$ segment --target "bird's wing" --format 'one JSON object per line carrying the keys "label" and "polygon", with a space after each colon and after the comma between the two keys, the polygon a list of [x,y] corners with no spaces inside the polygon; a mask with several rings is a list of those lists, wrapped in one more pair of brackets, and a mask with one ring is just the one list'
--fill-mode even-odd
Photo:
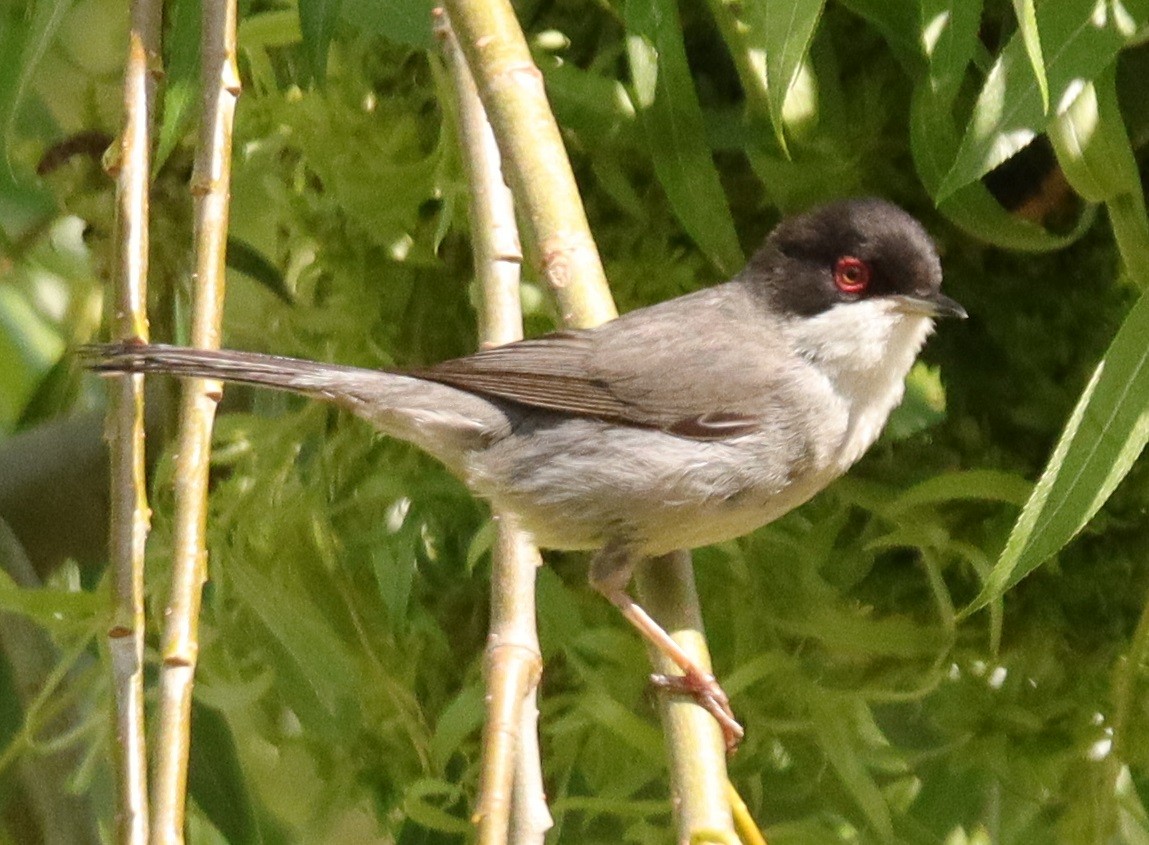
{"label": "bird's wing", "polygon": [[[762,332],[749,333],[738,326],[739,315],[716,336],[704,312],[715,306],[703,296],[694,301],[676,300],[620,319],[591,330],[564,331],[487,350],[417,371],[412,375],[532,407],[663,430],[692,439],[725,439],[755,431],[784,403],[779,367],[770,364],[774,357],[763,346]],[[710,333],[693,331],[700,320],[711,327]]]}

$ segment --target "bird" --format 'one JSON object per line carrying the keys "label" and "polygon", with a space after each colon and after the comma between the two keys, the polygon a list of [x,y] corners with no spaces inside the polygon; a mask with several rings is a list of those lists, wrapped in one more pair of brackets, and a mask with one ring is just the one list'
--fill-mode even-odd
{"label": "bird", "polygon": [[848,470],[872,445],[903,396],[905,379],[938,318],[966,318],[963,306],[941,292],[942,268],[934,242],[916,219],[890,201],[865,197],[835,201],[779,222],[743,269],[729,281],[630,312],[592,329],[566,329],[407,371],[372,370],[240,351],[195,349],[131,341],[82,348],[84,365],[100,373],[157,373],[251,384],[303,394],[343,407],[384,433],[413,444],[435,458],[496,510],[512,512],[541,548],[592,551],[589,583],[616,606],[640,634],[671,658],[684,674],[657,678],[659,686],[691,695],[717,719],[732,750],[744,734],[718,681],[682,649],[632,598],[627,588],[641,560],[737,538],[773,521],[806,501]]}

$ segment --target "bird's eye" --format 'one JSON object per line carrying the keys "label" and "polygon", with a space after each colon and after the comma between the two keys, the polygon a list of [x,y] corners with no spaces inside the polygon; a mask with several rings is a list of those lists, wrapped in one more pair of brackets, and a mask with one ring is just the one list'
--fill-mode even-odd
{"label": "bird's eye", "polygon": [[851,256],[839,258],[834,267],[834,281],[839,290],[845,293],[855,294],[864,291],[869,284],[871,276],[871,269],[869,264],[864,260]]}

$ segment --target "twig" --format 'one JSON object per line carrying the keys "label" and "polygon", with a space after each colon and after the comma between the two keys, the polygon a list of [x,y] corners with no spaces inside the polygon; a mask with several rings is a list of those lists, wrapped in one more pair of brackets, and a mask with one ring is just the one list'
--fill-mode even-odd
{"label": "twig", "polygon": [[[544,274],[559,300],[565,324],[572,326],[593,326],[617,315],[560,136],[544,95],[541,75],[532,60],[509,0],[447,0],[446,6],[490,119],[514,193],[525,209],[544,262]],[[680,812],[676,815],[680,841],[697,837],[733,837],[729,805],[724,792],[727,780],[722,740],[705,714],[709,752],[695,756],[677,750],[693,747],[694,719],[671,718],[678,708],[669,706],[663,712],[678,801],[714,805],[703,830],[692,826],[699,817]],[[636,578],[641,593],[658,608],[654,616],[671,620],[676,639],[700,662],[708,664],[709,658],[698,623],[699,613],[688,553],[676,556],[677,563],[658,573],[647,567]]]}
{"label": "twig", "polygon": [[[159,739],[156,762],[155,808],[152,823],[153,842],[171,845],[183,842],[192,686],[198,651],[198,618],[206,569],[205,526],[211,428],[223,385],[213,380],[187,379],[182,398],[175,489],[175,533],[172,583],[163,632]],[[236,0],[205,0],[202,11],[202,80],[201,128],[191,186],[195,202],[196,266],[191,341],[196,348],[218,348],[224,284],[233,117],[241,87],[236,64]]]}
{"label": "twig", "polygon": [[[145,624],[143,588],[144,546],[150,522],[145,483],[143,376],[129,375],[117,378],[112,386],[109,413],[110,482],[109,550],[112,568],[112,621],[107,633],[115,701],[116,841],[125,845],[145,845],[148,838],[148,818],[143,666]],[[117,272],[112,331],[117,340],[148,340],[147,291],[149,247],[149,199],[151,143],[157,77],[160,63],[161,0],[133,0],[124,86],[124,122],[116,166]]]}
{"label": "twig", "polygon": [[592,327],[617,315],[555,120],[547,103],[540,70],[535,66],[509,0],[448,0],[445,4],[498,142],[509,183],[533,230],[544,276],[559,302],[564,325]]}
{"label": "twig", "polygon": [[[509,841],[523,845],[540,845],[552,822],[545,801],[537,736],[537,684],[542,665],[535,623],[535,576],[542,559],[526,535],[516,528],[512,514],[498,514],[491,587],[491,618],[487,654],[488,709],[483,742],[482,784],[475,814],[481,844],[494,845]],[[522,338],[522,325],[519,286],[522,257],[512,197],[504,182],[499,152],[484,109],[446,14],[436,9],[436,27],[455,89],[459,132],[470,189],[469,209],[475,269],[482,293],[480,316],[482,345],[490,347]]]}

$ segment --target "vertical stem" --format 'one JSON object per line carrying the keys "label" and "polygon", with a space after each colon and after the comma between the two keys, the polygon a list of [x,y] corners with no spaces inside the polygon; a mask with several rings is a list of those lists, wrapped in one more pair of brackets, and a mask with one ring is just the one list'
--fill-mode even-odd
{"label": "vertical stem", "polygon": [[[497,538],[493,555],[490,632],[487,651],[488,711],[484,729],[482,782],[475,815],[480,844],[497,845],[508,841],[523,845],[542,845],[544,834],[553,825],[545,801],[537,733],[537,690],[541,658],[535,623],[535,576],[542,559],[527,535],[517,528],[512,514],[496,514]],[[470,188],[469,212],[476,274],[482,291],[480,315],[481,341],[486,348],[522,338],[522,326],[519,287],[522,256],[514,214],[513,198],[504,181],[499,150],[472,77],[446,14],[439,10],[436,27],[455,89],[459,135]]]}
{"label": "vertical stem", "polygon": [[542,271],[561,308],[564,325],[589,327],[613,318],[616,312],[559,131],[546,98],[540,70],[535,66],[509,0],[447,0],[446,6],[495,133],[511,188],[529,220],[543,263]]}
{"label": "vertical stem", "polygon": [[[541,75],[533,61],[509,0],[445,0],[445,4],[494,131],[512,189],[530,220],[546,278],[559,303],[566,326],[592,326],[613,318],[617,314],[555,121],[546,100]],[[699,836],[723,840],[734,837],[725,790],[727,781],[723,741],[712,719],[696,706],[673,703],[663,710],[674,774],[676,821],[681,842]],[[688,552],[673,555],[675,563],[638,578],[640,591],[654,604],[654,617],[666,623],[688,651],[702,663],[709,664]],[[688,721],[677,716],[687,706],[696,713]],[[688,736],[694,723],[701,732],[696,739]]]}
{"label": "vertical stem", "polygon": [[[112,621],[107,633],[115,704],[116,842],[125,845],[145,845],[148,838],[148,819],[143,667],[145,623],[143,589],[144,552],[150,517],[146,496],[144,462],[144,407],[142,375],[126,375],[112,382],[108,429],[111,470],[109,552],[112,569]],[[162,10],[161,0],[132,0],[128,50],[123,89],[124,122],[116,164],[116,281],[114,297],[113,332],[117,340],[148,340],[147,289],[149,246],[149,187],[151,147]]]}
{"label": "vertical stem", "polygon": [[[690,699],[664,696],[660,702],[670,757],[672,801],[676,811],[680,842],[734,841],[732,813],[727,793],[725,746],[720,727],[711,716]],[[644,563],[639,569],[636,579],[640,601],[682,647],[709,669],[709,660],[689,552],[679,551]],[[654,649],[649,649],[657,672],[674,675],[679,671],[670,659]]]}
{"label": "vertical stem", "polygon": [[[184,833],[192,687],[198,652],[198,620],[207,560],[205,541],[206,508],[211,430],[222,385],[215,380],[187,379],[182,396],[175,493],[176,515],[172,587],[166,611],[162,645],[160,723],[156,765],[156,805],[153,820],[153,842],[168,844],[183,843]],[[195,239],[196,257],[191,345],[201,348],[218,348],[224,288],[233,118],[240,85],[236,62],[236,0],[204,0],[202,45],[203,87],[200,136],[191,186],[195,202]]]}

